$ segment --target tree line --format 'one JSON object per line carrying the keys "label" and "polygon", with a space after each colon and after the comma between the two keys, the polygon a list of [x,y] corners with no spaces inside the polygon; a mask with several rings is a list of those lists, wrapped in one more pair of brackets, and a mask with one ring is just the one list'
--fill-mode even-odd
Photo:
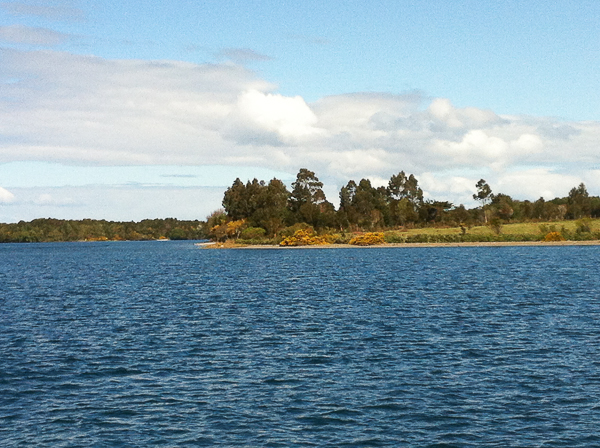
{"label": "tree line", "polygon": [[590,196],[583,182],[571,190],[568,196],[545,201],[542,197],[534,201],[514,199],[508,195],[500,193],[495,194],[483,178],[475,186],[477,192],[473,196],[479,206],[468,209],[463,204],[457,205],[450,202],[425,199],[416,177],[403,171],[391,176],[387,186],[374,187],[368,179],[361,179],[358,183],[351,179],[339,192],[339,205],[337,209],[327,200],[322,183],[313,171],[303,168],[298,173],[290,191],[282,181],[275,178],[268,182],[256,179],[244,183],[238,177],[224,193],[222,204],[223,209],[217,211],[207,218],[206,228],[209,235],[218,240],[241,237],[247,239],[266,237],[274,238],[287,229],[309,226],[318,231],[368,231],[438,225],[459,226],[465,229],[474,225],[487,224],[498,229],[505,222],[548,221],[600,216],[600,197]]}
{"label": "tree line", "polygon": [[166,239],[177,240],[189,240],[206,238],[206,223],[202,221],[181,221],[174,218],[145,220],[138,222],[115,222],[111,221],[86,219],[82,220],[62,220],[50,218],[46,219],[36,219],[32,221],[7,224],[0,224],[0,243],[17,242],[40,242],[83,241],[124,240],[134,241]]}
{"label": "tree line", "polygon": [[288,236],[298,229],[310,227],[320,233],[337,232],[378,231],[392,229],[431,226],[460,226],[464,232],[473,225],[487,224],[498,231],[503,223],[533,221],[540,222],[600,217],[600,197],[590,195],[583,183],[571,189],[568,196],[545,201],[542,197],[534,201],[514,199],[503,193],[495,194],[485,180],[481,179],[476,185],[476,192],[473,196],[479,206],[468,209],[462,204],[457,206],[449,202],[425,199],[416,177],[401,171],[390,178],[387,186],[373,187],[369,179],[351,180],[339,190],[339,205],[338,209],[326,198],[322,183],[313,171],[301,168],[291,186],[291,190],[280,180],[275,178],[267,182],[255,178],[244,183],[238,177],[224,193],[222,203],[223,208],[212,213],[206,220],[149,219],[138,222],[118,222],[88,219],[80,220],[38,219],[31,221],[0,225],[0,242],[32,242],[171,239],[180,240],[241,238],[248,240]]}

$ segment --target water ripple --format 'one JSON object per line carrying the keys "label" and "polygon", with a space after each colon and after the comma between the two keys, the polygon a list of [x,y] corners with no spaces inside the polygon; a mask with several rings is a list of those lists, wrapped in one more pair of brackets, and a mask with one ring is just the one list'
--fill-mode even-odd
{"label": "water ripple", "polygon": [[3,446],[250,446],[289,447],[322,446],[523,447],[560,446],[585,447],[599,445],[600,360],[600,277],[589,273],[599,271],[600,254],[597,247],[481,248],[207,251],[184,242],[147,243],[40,244],[0,246],[0,434]]}

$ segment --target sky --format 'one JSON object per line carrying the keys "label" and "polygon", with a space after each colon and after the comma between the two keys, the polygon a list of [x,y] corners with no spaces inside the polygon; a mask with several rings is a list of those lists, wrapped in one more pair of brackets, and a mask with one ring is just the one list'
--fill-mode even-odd
{"label": "sky", "polygon": [[495,192],[531,200],[566,196],[571,188],[584,181],[590,194],[600,195],[600,4],[597,0],[409,1],[197,1],[29,0],[0,2],[0,223],[44,218],[136,221],[147,218],[203,219],[221,206],[223,192],[236,179],[280,179],[290,186],[300,168],[309,168],[324,182],[327,198],[337,205],[339,189],[350,180],[370,179],[374,186],[386,185],[391,176],[401,171],[415,175],[427,198],[472,206],[476,182],[483,177]]}

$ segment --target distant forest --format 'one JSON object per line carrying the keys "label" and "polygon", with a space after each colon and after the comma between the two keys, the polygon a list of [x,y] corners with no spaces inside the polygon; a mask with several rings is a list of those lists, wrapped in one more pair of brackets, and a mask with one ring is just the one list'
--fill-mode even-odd
{"label": "distant forest", "polygon": [[464,231],[472,226],[486,225],[499,230],[504,223],[558,221],[600,217],[600,196],[590,196],[584,183],[572,188],[567,197],[545,200],[541,198],[534,201],[513,199],[508,195],[494,192],[483,178],[476,185],[476,194],[472,195],[479,205],[470,209],[444,201],[426,200],[415,176],[401,171],[390,178],[387,186],[375,188],[367,178],[357,182],[351,180],[339,191],[339,208],[328,201],[322,188],[323,184],[312,171],[302,168],[298,173],[290,191],[282,181],[275,178],[267,182],[255,179],[244,183],[238,177],[224,193],[221,209],[214,212],[205,220],[183,221],[174,218],[145,220],[138,222],[117,222],[87,219],[81,220],[39,219],[11,224],[0,224],[0,242],[37,242],[127,240],[189,240],[209,238],[219,241],[230,239],[256,240],[269,239],[274,242],[303,228],[309,228],[320,234],[339,232],[365,232],[424,227],[460,227]]}
{"label": "distant forest", "polygon": [[116,222],[89,219],[79,220],[37,219],[30,222],[22,222],[11,224],[0,224],[0,242],[42,242],[128,240],[133,241],[167,239],[176,240],[201,239],[206,237],[205,228],[206,223],[202,221],[181,221],[173,218],[163,219],[144,220],[140,222]]}
{"label": "distant forest", "polygon": [[508,195],[494,192],[483,178],[475,185],[477,193],[473,195],[479,206],[470,209],[446,201],[426,200],[415,176],[402,171],[390,178],[387,186],[375,188],[368,179],[351,180],[339,191],[339,206],[337,210],[327,199],[322,189],[323,185],[313,171],[303,168],[298,173],[290,192],[283,182],[275,178],[268,182],[256,179],[243,183],[239,178],[225,191],[221,210],[216,211],[208,218],[206,228],[210,237],[220,241],[230,238],[254,239],[259,238],[273,238],[282,232],[289,234],[291,229],[309,226],[318,232],[336,231],[353,232],[432,226],[448,226],[464,228],[484,224],[499,228],[503,223],[533,221],[554,221],[595,217],[600,217],[600,197],[589,195],[584,183],[572,188],[568,196],[547,201],[541,198],[534,201],[513,199]]}

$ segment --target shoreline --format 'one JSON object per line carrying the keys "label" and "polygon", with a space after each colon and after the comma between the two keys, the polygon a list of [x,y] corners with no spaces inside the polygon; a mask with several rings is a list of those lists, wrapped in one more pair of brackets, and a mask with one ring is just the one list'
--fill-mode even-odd
{"label": "shoreline", "polygon": [[336,244],[316,245],[294,246],[262,245],[230,245],[215,243],[197,243],[196,245],[202,248],[209,249],[294,249],[339,249],[358,248],[362,249],[377,248],[415,248],[438,247],[505,247],[518,246],[537,247],[568,246],[596,246],[600,245],[600,240],[590,240],[588,241],[570,241],[548,242],[534,241],[512,242],[465,242],[443,243],[389,243],[376,245],[364,246],[345,244]]}

